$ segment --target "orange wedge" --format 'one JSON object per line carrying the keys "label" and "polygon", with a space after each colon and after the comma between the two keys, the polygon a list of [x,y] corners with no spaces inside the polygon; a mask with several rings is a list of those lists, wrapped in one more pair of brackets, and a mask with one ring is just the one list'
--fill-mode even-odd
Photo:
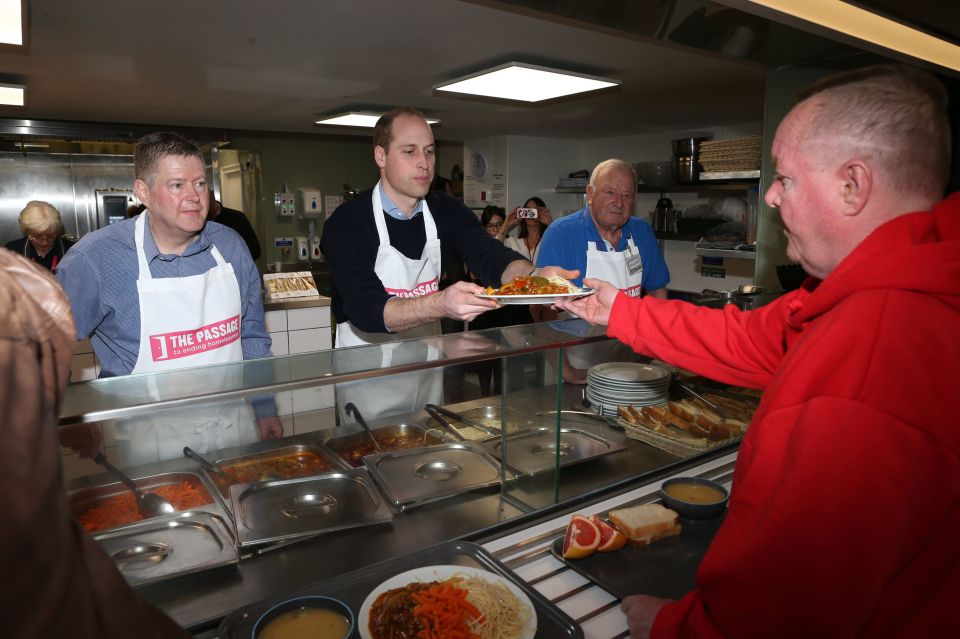
{"label": "orange wedge", "polygon": [[626,535],[594,514],[591,518],[592,522],[596,525],[600,533],[600,542],[597,548],[598,552],[609,552],[618,550],[624,547],[628,540]]}
{"label": "orange wedge", "polygon": [[599,530],[595,523],[586,517],[576,514],[571,519],[566,530],[563,545],[563,557],[569,559],[578,559],[587,557],[595,552],[600,543],[601,535]]}

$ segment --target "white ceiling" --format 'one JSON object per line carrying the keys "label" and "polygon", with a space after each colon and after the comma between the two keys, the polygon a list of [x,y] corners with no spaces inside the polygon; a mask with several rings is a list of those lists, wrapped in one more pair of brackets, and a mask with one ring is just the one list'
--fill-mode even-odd
{"label": "white ceiling", "polygon": [[[443,120],[436,137],[442,140],[460,140],[499,134],[520,134],[555,137],[593,138],[653,131],[706,128],[761,120],[765,66],[629,35],[458,0],[275,0],[31,0],[27,51],[0,50],[0,77],[24,80],[29,90],[26,109],[0,109],[0,117],[87,121],[305,133],[330,132],[312,124],[318,116],[353,106],[413,105]],[[529,61],[613,78],[623,82],[619,90],[535,106],[483,102],[432,94],[434,84],[508,60]]]}

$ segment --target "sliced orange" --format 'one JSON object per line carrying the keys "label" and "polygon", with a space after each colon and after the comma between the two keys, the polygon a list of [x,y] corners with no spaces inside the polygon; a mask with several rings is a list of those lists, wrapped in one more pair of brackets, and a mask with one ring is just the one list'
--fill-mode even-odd
{"label": "sliced orange", "polygon": [[626,535],[594,514],[591,518],[592,522],[596,525],[600,533],[600,542],[597,548],[598,552],[609,552],[618,550],[624,547],[628,540]]}
{"label": "sliced orange", "polygon": [[587,557],[595,552],[600,543],[601,534],[595,523],[586,517],[576,514],[571,519],[566,530],[563,545],[563,558],[578,559]]}

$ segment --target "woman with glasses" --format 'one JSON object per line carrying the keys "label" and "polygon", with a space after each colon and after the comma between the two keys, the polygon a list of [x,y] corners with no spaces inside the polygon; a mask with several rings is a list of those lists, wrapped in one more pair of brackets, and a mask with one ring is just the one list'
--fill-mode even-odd
{"label": "woman with glasses", "polygon": [[75,243],[63,237],[64,229],[60,214],[54,206],[46,202],[34,200],[29,202],[19,215],[19,227],[24,237],[5,244],[6,248],[27,258],[49,270],[55,272],[58,264],[63,258],[64,253]]}

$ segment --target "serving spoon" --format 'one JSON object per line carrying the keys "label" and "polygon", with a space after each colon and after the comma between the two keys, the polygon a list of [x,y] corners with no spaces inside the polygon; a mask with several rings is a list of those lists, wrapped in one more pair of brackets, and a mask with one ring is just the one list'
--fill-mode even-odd
{"label": "serving spoon", "polygon": [[105,455],[101,452],[94,457],[94,461],[103,466],[121,480],[135,495],[138,512],[146,518],[162,515],[175,513],[177,511],[172,504],[161,496],[157,494],[142,491],[131,478],[117,468],[106,459]]}
{"label": "serving spoon", "polygon": [[354,404],[351,402],[344,405],[344,410],[347,415],[355,418],[372,441],[377,451],[382,453],[383,451],[379,443],[366,422]]}

